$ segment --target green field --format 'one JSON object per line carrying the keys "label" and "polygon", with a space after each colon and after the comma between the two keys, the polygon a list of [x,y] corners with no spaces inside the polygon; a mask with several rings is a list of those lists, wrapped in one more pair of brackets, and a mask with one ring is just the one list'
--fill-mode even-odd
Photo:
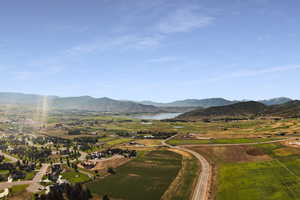
{"label": "green field", "polygon": [[129,138],[117,138],[117,139],[106,142],[104,146],[107,147],[109,147],[121,144],[130,142],[131,141],[133,140]]}
{"label": "green field", "polygon": [[111,175],[103,179],[87,185],[91,192],[96,194],[100,196],[107,194],[111,197],[116,199],[137,200],[149,200],[160,199],[163,194],[176,176],[181,167],[181,156],[173,152],[168,151],[156,150],[158,151],[153,151],[142,154],[137,158],[122,166],[116,169],[116,175]]}
{"label": "green field", "polygon": [[9,170],[0,170],[0,174],[3,175],[9,174]]}
{"label": "green field", "polygon": [[271,141],[281,139],[285,139],[283,138],[243,138],[231,138],[227,139],[205,139],[201,140],[193,139],[174,139],[167,141],[168,144],[173,145],[179,145],[196,144],[238,144],[247,143],[264,142]]}
{"label": "green field", "polygon": [[62,177],[67,180],[71,183],[80,183],[85,182],[90,180],[90,178],[85,174],[79,172],[71,171],[67,171],[62,174]]}
{"label": "green field", "polygon": [[189,158],[185,157],[184,158],[183,163],[183,167],[180,181],[176,184],[177,186],[172,192],[172,197],[169,199],[174,200],[187,200],[190,198],[193,191],[194,185],[196,183],[197,179],[200,169],[200,165],[198,164],[198,160],[194,157]]}
{"label": "green field", "polygon": [[263,145],[255,145],[255,148],[262,149],[265,153],[271,157],[269,161],[235,163],[225,162],[219,164],[216,199],[219,200],[259,200],[263,199],[270,200],[289,200],[300,199],[300,150],[289,147],[285,147],[279,144],[265,144]]}
{"label": "green field", "polygon": [[12,186],[10,189],[10,196],[18,195],[19,194],[25,191],[28,186],[30,185],[26,184],[23,184],[25,185],[20,185]]}

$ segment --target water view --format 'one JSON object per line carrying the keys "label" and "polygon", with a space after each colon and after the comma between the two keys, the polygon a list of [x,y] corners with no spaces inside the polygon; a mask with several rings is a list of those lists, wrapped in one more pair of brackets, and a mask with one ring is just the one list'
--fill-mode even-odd
{"label": "water view", "polygon": [[169,119],[174,118],[183,113],[160,113],[158,114],[150,114],[138,115],[132,116],[133,118],[142,119],[154,120],[158,120]]}

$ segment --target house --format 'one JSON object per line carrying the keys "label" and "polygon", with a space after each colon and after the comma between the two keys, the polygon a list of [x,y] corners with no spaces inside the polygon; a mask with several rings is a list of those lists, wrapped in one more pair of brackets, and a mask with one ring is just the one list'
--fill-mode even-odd
{"label": "house", "polygon": [[96,165],[94,162],[86,161],[82,163],[82,166],[87,169],[91,169],[95,167]]}
{"label": "house", "polygon": [[13,180],[24,179],[26,175],[24,172],[20,171],[13,171],[11,174],[11,176]]}

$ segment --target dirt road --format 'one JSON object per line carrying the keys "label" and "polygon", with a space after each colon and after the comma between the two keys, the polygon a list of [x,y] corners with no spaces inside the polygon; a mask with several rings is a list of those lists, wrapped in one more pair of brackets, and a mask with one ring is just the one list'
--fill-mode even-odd
{"label": "dirt road", "polygon": [[196,157],[199,161],[201,164],[201,172],[199,176],[198,177],[197,183],[194,189],[193,195],[192,196],[192,200],[208,200],[209,196],[209,192],[211,183],[212,175],[212,167],[206,159],[198,153],[194,151],[187,149],[183,147],[175,147],[177,148],[190,153]]}
{"label": "dirt road", "polygon": [[184,147],[178,146],[172,146],[166,143],[167,140],[172,139],[172,137],[168,139],[162,142],[162,143],[164,146],[168,146],[170,148],[178,149],[189,153],[195,156],[199,161],[201,165],[201,172],[198,177],[197,183],[194,189],[192,197],[192,200],[208,200],[209,196],[209,192],[211,183],[212,175],[212,168],[208,161],[201,155],[200,154],[196,152],[191,150]]}
{"label": "dirt road", "polygon": [[179,149],[190,153],[196,157],[199,161],[201,165],[201,172],[199,176],[193,193],[192,200],[208,200],[209,196],[209,192],[211,184],[212,176],[212,167],[209,163],[203,156],[196,152],[189,149],[187,149],[187,147],[191,147],[210,146],[237,146],[246,145],[265,144],[274,143],[286,141],[296,139],[294,138],[289,138],[280,140],[276,140],[263,142],[245,143],[235,144],[196,144],[190,145],[172,146],[166,143],[169,140],[177,136],[173,136],[162,142],[163,145],[168,147],[171,148]]}

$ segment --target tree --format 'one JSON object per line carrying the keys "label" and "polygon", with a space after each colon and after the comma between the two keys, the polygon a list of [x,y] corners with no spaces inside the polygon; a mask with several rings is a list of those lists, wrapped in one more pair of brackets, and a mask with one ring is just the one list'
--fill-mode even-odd
{"label": "tree", "polygon": [[67,166],[70,167],[70,162],[68,156],[67,159]]}
{"label": "tree", "polygon": [[74,164],[74,168],[76,172],[78,172],[78,168],[77,164]]}
{"label": "tree", "polygon": [[104,195],[102,199],[103,200],[110,200],[108,196],[109,195]]}
{"label": "tree", "polygon": [[107,171],[108,173],[112,174],[116,174],[115,170],[113,168],[109,167]]}

